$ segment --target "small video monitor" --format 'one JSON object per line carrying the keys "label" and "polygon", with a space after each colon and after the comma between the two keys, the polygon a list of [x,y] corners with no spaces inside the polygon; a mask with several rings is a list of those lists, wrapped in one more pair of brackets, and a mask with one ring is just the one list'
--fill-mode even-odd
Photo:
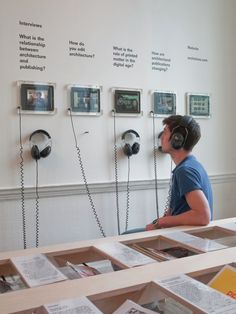
{"label": "small video monitor", "polygon": [[198,94],[188,93],[187,96],[187,110],[188,114],[194,117],[199,118],[209,118],[211,117],[210,108],[210,95],[208,94]]}
{"label": "small video monitor", "polygon": [[72,87],[71,88],[70,96],[71,100],[71,111],[76,113],[79,114],[79,113],[84,114],[96,114],[100,113],[100,88],[96,87],[93,87],[76,86]]}
{"label": "small video monitor", "polygon": [[154,115],[161,116],[171,115],[175,115],[176,113],[176,94],[172,92],[169,92],[155,91],[153,95],[153,99],[154,103],[153,107]]}
{"label": "small video monitor", "polygon": [[115,90],[115,103],[114,108],[116,113],[127,114],[140,114],[141,111],[140,106],[140,91],[130,90]]}
{"label": "small video monitor", "polygon": [[34,84],[28,84],[22,83],[20,87],[20,100],[21,110],[29,112],[42,113],[50,113],[54,112],[54,86],[52,85]]}

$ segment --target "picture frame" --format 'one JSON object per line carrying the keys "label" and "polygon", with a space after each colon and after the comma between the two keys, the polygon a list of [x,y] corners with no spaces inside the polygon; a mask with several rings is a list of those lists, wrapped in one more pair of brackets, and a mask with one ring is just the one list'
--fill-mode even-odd
{"label": "picture frame", "polygon": [[159,117],[167,116],[176,114],[176,93],[168,91],[153,91],[153,112],[154,116]]}
{"label": "picture frame", "polygon": [[140,115],[141,113],[141,94],[140,90],[116,89],[114,91],[114,109],[117,114],[126,115]]}
{"label": "picture frame", "polygon": [[192,116],[198,118],[209,118],[211,117],[210,106],[210,94],[198,93],[187,93],[187,113]]}
{"label": "picture frame", "polygon": [[25,82],[21,82],[19,83],[20,89],[20,107],[23,113],[34,114],[54,114],[55,112],[54,99],[54,85],[49,83],[43,83]]}
{"label": "picture frame", "polygon": [[74,85],[69,87],[70,91],[70,108],[72,113],[78,115],[95,115],[97,116],[102,114],[101,109],[101,87],[97,86],[90,86]]}

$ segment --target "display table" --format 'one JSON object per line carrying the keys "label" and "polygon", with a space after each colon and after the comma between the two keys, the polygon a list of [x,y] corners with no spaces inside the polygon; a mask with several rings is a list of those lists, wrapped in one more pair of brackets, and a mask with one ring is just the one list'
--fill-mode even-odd
{"label": "display table", "polygon": [[[194,227],[188,226],[163,229],[145,232],[72,243],[17,251],[0,253],[0,275],[6,277],[10,275],[19,275],[22,279],[22,274],[15,261],[23,257],[28,258],[40,254],[47,257],[53,266],[60,270],[69,263],[73,265],[92,263],[109,259],[120,270],[82,278],[70,280],[69,279],[44,285],[30,287],[23,276],[23,281],[28,287],[24,289],[0,294],[0,313],[31,313],[41,305],[82,296],[86,296],[105,313],[111,313],[123,302],[128,298],[136,300],[148,301],[152,296],[152,291],[157,289],[153,281],[163,277],[186,273],[204,283],[208,281],[225,265],[233,265],[236,261],[236,217],[212,222],[207,226],[201,227]],[[177,247],[189,254],[185,257],[168,259],[158,255],[153,255],[153,251],[169,252]],[[131,254],[134,250],[139,255]],[[124,258],[130,254],[129,259]]]}

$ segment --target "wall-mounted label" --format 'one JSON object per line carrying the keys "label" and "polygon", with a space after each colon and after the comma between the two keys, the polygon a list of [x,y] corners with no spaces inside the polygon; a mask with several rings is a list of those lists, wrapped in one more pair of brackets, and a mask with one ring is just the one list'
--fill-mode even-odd
{"label": "wall-mounted label", "polygon": [[95,58],[95,54],[92,52],[88,52],[86,51],[86,47],[85,43],[81,41],[69,40],[69,56],[74,57],[86,58],[90,59],[91,58]]}
{"label": "wall-mounted label", "polygon": [[190,54],[191,51],[191,55],[190,55],[186,58],[191,61],[206,62],[208,62],[208,59],[204,57],[200,56],[199,51],[200,53],[200,51],[199,47],[195,46],[187,45],[188,53]]}
{"label": "wall-mounted label", "polygon": [[157,71],[164,72],[168,71],[171,65],[171,58],[167,57],[166,57],[165,53],[162,52],[152,51],[151,55],[152,61],[151,59],[152,69],[153,71]]}
{"label": "wall-mounted label", "polygon": [[123,68],[132,69],[134,66],[138,57],[138,54],[131,48],[127,48],[123,47],[113,46],[113,66],[119,68]]}
{"label": "wall-mounted label", "polygon": [[[46,44],[45,39],[43,35],[38,35],[38,29],[42,29],[42,25],[31,22],[31,23],[26,22],[22,21],[19,21],[20,31],[18,35],[19,51],[19,70],[28,70],[45,71],[46,68],[45,63],[46,58],[45,51]],[[37,34],[36,32],[37,29]]]}

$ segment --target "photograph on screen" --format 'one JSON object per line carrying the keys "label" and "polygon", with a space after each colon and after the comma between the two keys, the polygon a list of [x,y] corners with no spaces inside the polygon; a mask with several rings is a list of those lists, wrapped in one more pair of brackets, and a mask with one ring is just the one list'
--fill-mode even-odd
{"label": "photograph on screen", "polygon": [[114,108],[116,112],[116,113],[129,114],[140,114],[140,91],[138,91],[132,90],[134,91],[128,90],[115,90],[115,100]]}
{"label": "photograph on screen", "polygon": [[153,103],[154,103],[153,107],[154,115],[166,116],[169,115],[175,115],[176,113],[176,93],[166,92],[155,91],[153,94]]}
{"label": "photograph on screen", "polygon": [[54,88],[52,85],[30,84],[21,84],[20,91],[21,97],[21,110],[25,111],[50,113],[54,111]]}
{"label": "photograph on screen", "polygon": [[86,114],[95,113],[100,113],[100,88],[90,87],[76,86],[78,87],[71,87],[71,92],[70,96],[71,100],[71,108],[72,112],[81,113],[88,113]]}

